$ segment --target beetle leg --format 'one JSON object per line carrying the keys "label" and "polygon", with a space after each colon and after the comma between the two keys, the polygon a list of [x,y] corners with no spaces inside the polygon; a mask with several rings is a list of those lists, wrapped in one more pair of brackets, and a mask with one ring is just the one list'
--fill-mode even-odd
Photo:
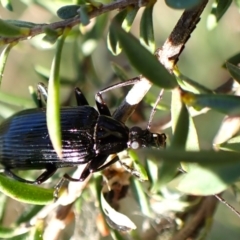
{"label": "beetle leg", "polygon": [[43,106],[42,101],[42,97],[43,97],[45,102],[47,102],[48,92],[47,93],[47,88],[44,84],[40,82],[40,83],[37,84],[37,86],[38,100],[39,108],[42,108]]}
{"label": "beetle leg", "polygon": [[126,86],[133,85],[140,81],[140,79],[138,78],[134,78],[127,81],[118,83],[111,86],[103,89],[96,94],[95,97],[96,104],[100,114],[102,115],[111,116],[111,114],[108,107],[107,106],[102,97],[102,94],[113,89],[114,89]]}
{"label": "beetle leg", "polygon": [[20,177],[14,173],[9,169],[8,168],[4,169],[4,173],[8,176],[18,181],[30,184],[40,184],[42,183],[48,179],[56,172],[57,168],[52,166],[50,167],[48,167],[36,180],[32,181],[24,179]]}
{"label": "beetle leg", "polygon": [[56,166],[50,165],[49,167],[49,164],[46,168],[46,169],[34,182],[34,183],[39,184],[40,184],[46,181],[47,180],[56,172],[57,168]]}
{"label": "beetle leg", "polygon": [[89,162],[84,169],[80,177],[81,178],[73,178],[67,174],[64,174],[63,179],[65,179],[69,181],[76,182],[81,182],[85,180],[90,174],[89,168],[90,162]]}
{"label": "beetle leg", "polygon": [[114,158],[110,160],[110,161],[103,165],[102,165],[92,172],[94,172],[101,171],[106,168],[118,161],[120,161],[118,155],[114,156]]}
{"label": "beetle leg", "polygon": [[79,106],[89,105],[89,104],[82,92],[77,86],[75,89],[75,95],[78,107]]}
{"label": "beetle leg", "polygon": [[[119,162],[124,170],[131,174],[132,175],[137,178],[141,181],[145,181],[143,180],[142,180],[140,175],[138,171],[133,168],[129,166],[125,163],[120,160],[117,154],[115,157],[105,164],[101,166],[92,172],[94,172],[100,171],[108,167],[118,161],[119,161]],[[91,168],[89,165],[88,169],[89,169],[91,173],[92,171],[91,172]]]}
{"label": "beetle leg", "polygon": [[137,178],[138,178],[139,181],[146,181],[142,179],[139,172],[135,169],[133,167],[129,166],[125,163],[120,160],[119,161],[119,162],[126,172],[127,171],[129,173],[133,176]]}
{"label": "beetle leg", "polygon": [[95,95],[95,99],[98,110],[101,115],[103,115],[110,116],[111,118],[111,114],[109,109],[104,101],[102,97],[101,92],[99,92]]}
{"label": "beetle leg", "polygon": [[91,173],[98,171],[99,166],[101,166],[106,160],[108,156],[109,155],[98,155],[98,156],[94,158],[87,164],[78,180],[78,178],[73,178],[68,175],[69,174],[64,174],[63,178],[67,179],[69,181],[77,182],[81,182],[85,180]]}
{"label": "beetle leg", "polygon": [[4,169],[4,173],[8,176],[18,181],[26,183],[33,184],[36,182],[34,181],[32,181],[24,179],[18,176],[9,169],[5,168],[7,169]]}

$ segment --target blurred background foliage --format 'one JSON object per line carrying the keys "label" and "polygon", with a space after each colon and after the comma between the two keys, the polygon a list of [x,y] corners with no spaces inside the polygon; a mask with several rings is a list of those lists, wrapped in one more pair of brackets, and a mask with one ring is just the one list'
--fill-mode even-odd
{"label": "blurred background foliage", "polygon": [[[102,32],[99,32],[97,41],[88,38],[88,34],[94,24],[94,20],[87,26],[75,26],[67,38],[63,48],[60,73],[61,85],[61,92],[60,97],[61,105],[75,105],[75,100],[73,96],[73,87],[78,86],[83,91],[91,106],[95,104],[94,96],[97,91],[112,84],[120,81],[114,74],[111,64],[112,60],[125,68],[129,78],[137,76],[137,71],[131,65],[124,54],[113,56],[107,48],[107,35],[110,22],[118,11],[113,11],[101,16]],[[209,1],[196,28],[187,43],[178,63],[179,68],[183,74],[212,90],[217,88],[229,80],[230,76],[229,72],[221,66],[232,56],[239,52],[239,29],[240,16],[236,1],[232,3],[215,28],[210,31],[207,26],[213,2],[219,3],[223,1]],[[3,119],[24,108],[35,107],[27,88],[31,86],[35,88],[38,82],[47,81],[56,46],[42,40],[43,33],[35,37],[20,42],[12,49],[8,58],[1,85],[1,92],[25,99],[28,104],[19,104],[17,99],[15,104],[0,103],[0,114]],[[12,0],[13,11],[9,11],[0,5],[0,19],[13,19],[31,22],[38,24],[56,22],[60,20],[56,13],[60,7],[70,4],[78,4],[78,1],[56,1]],[[75,208],[76,217],[74,221],[69,217],[74,224],[66,224],[66,228],[59,239],[101,239],[99,232],[96,228],[96,222],[100,221],[96,216],[98,212],[94,198],[96,193],[86,192],[81,199],[76,201]],[[171,32],[184,10],[170,8],[164,1],[160,0],[155,3],[153,15],[155,41],[156,47],[161,47]],[[219,203],[213,222],[213,226],[207,235],[206,239],[240,239],[240,219],[225,206]],[[212,149],[212,143],[221,125],[224,115],[214,111],[209,111],[194,118],[194,122],[198,133],[199,142],[201,149]],[[3,194],[1,198],[3,203],[1,223],[6,227],[18,225],[15,221],[17,215],[21,217],[25,210],[29,210],[29,205],[25,205],[9,198],[7,201]],[[107,93],[104,97],[110,109],[114,110],[119,102],[119,96],[124,97],[126,90],[120,89],[118,95],[111,92]],[[145,127],[151,107],[147,107],[144,118],[137,115],[133,116],[130,123]],[[231,189],[224,193],[223,197],[239,210],[239,201]],[[131,31],[135,36],[139,36],[139,26],[143,7],[138,13],[133,23]],[[130,235],[118,236],[116,232],[115,235],[102,237],[104,239],[142,239],[138,236]],[[149,103],[159,93],[159,88],[153,87],[146,98]],[[169,117],[169,111],[158,111],[155,118],[154,122]],[[171,94],[166,92],[161,103],[170,106]],[[159,234],[158,239],[171,239],[171,226],[169,233]],[[127,204],[122,208],[136,204],[129,195],[124,200]],[[139,215],[131,216],[132,221],[141,229],[142,223],[137,223]],[[171,140],[171,130],[169,126],[164,131]],[[31,239],[41,239],[40,235],[31,234]],[[153,216],[161,220],[161,212]],[[193,239],[203,239],[204,233]],[[135,208],[138,214],[142,215],[139,208]],[[19,239],[30,239],[30,235],[26,236]],[[53,182],[57,182],[58,177],[54,177]],[[102,1],[105,5],[111,1]],[[172,221],[171,216],[163,217],[168,218]],[[3,6],[5,1],[1,1]],[[3,233],[5,229],[0,229]],[[62,174],[64,170],[57,175]],[[48,184],[53,186],[52,182]]]}

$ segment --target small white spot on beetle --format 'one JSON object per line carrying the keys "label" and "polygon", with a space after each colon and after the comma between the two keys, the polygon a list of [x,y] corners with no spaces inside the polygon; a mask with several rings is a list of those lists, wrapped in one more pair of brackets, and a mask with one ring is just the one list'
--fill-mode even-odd
{"label": "small white spot on beetle", "polygon": [[139,142],[135,141],[134,140],[131,144],[131,148],[133,149],[137,149],[141,147],[140,146]]}

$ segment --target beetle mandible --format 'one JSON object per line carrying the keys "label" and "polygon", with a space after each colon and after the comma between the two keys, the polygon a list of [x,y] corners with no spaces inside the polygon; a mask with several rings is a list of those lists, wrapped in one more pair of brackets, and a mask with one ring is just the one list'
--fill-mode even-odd
{"label": "beetle mandible", "polygon": [[[60,116],[62,140],[62,159],[59,159],[52,145],[48,132],[46,122],[46,109],[42,105],[40,96],[39,101],[39,108],[23,110],[6,119],[0,126],[0,164],[3,166],[5,174],[19,181],[32,184],[41,184],[52,176],[58,168],[71,167],[75,167],[81,164],[87,164],[80,177],[75,179],[66,174],[63,176],[70,181],[83,181],[92,173],[103,169],[117,161],[116,157],[106,164],[108,156],[122,151],[128,148],[137,149],[147,147],[165,147],[166,141],[166,134],[151,133],[148,128],[144,130],[136,126],[129,128],[123,123],[113,118],[107,106],[103,100],[101,94],[111,89],[123,86],[134,84],[134,81],[126,81],[104,89],[95,95],[95,99],[98,111],[89,105],[86,99],[79,88],[75,88],[75,94],[78,106],[61,108]],[[34,170],[37,169],[46,169],[35,181],[27,180],[15,174],[12,170]],[[47,101],[47,90],[43,84],[39,82],[38,87],[38,93],[42,95]]]}

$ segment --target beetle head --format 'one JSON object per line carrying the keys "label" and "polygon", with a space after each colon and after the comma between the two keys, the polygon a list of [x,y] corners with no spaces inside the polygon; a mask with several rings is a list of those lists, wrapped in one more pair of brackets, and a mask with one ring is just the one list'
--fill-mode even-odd
{"label": "beetle head", "polygon": [[156,133],[152,133],[147,129],[144,130],[140,128],[135,126],[136,127],[132,127],[129,132],[129,139],[128,144],[129,148],[136,149],[147,147],[154,147],[158,148],[162,147],[165,148],[166,144],[166,136],[164,133],[160,134]]}

